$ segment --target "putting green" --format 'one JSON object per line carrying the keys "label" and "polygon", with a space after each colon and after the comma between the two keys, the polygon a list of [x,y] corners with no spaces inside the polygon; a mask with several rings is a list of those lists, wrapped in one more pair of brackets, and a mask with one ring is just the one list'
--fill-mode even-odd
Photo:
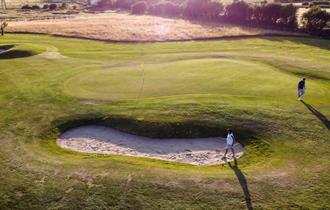
{"label": "putting green", "polygon": [[[180,61],[163,62],[156,64],[152,64],[130,65],[122,67],[108,68],[100,70],[94,70],[78,74],[67,80],[64,84],[64,92],[72,96],[84,99],[109,100],[119,100],[168,96],[189,95],[221,95],[273,97],[275,91],[277,99],[290,98],[295,98],[296,94],[296,82],[299,77],[286,73],[270,65],[257,61],[251,61],[246,58],[238,59],[225,58],[197,59],[186,59],[181,58]],[[312,81],[307,83],[311,91],[314,96],[322,95],[326,91],[325,87]]]}

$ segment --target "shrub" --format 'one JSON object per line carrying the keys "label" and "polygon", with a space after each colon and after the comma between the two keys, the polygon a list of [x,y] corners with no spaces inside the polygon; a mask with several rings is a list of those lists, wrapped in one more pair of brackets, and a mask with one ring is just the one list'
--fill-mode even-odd
{"label": "shrub", "polygon": [[49,5],[48,4],[44,4],[42,8],[43,9],[48,10],[49,9]]}
{"label": "shrub", "polygon": [[163,2],[160,2],[151,6],[149,9],[149,13],[152,14],[156,15],[165,16],[176,17],[182,14],[183,10],[183,7],[177,4],[167,1]]}
{"label": "shrub", "polygon": [[129,10],[131,9],[131,7],[133,4],[134,3],[133,0],[118,0],[114,3],[114,7],[117,8]]}
{"label": "shrub", "polygon": [[114,4],[112,0],[100,0],[96,5],[95,7],[98,9],[102,9],[101,10],[113,8]]}
{"label": "shrub", "polygon": [[147,11],[148,7],[147,3],[144,1],[140,1],[135,3],[131,6],[131,13],[134,14],[143,14]]}
{"label": "shrub", "polygon": [[302,5],[304,7],[309,7],[309,2],[303,2]]}
{"label": "shrub", "polygon": [[253,22],[258,23],[263,22],[263,6],[254,6],[252,10],[252,18],[251,18]]}
{"label": "shrub", "polygon": [[49,7],[50,10],[56,10],[57,9],[57,5],[55,4],[50,4]]}
{"label": "shrub", "polygon": [[188,0],[187,4],[184,11],[184,16],[185,16],[192,19],[214,19],[218,18],[220,14],[223,10],[223,6],[220,2],[216,2],[211,0]]}
{"label": "shrub", "polygon": [[330,14],[318,7],[312,7],[312,8],[307,11],[307,12],[303,14],[302,19],[303,28],[308,32],[311,33],[318,33],[322,31],[324,27],[326,27],[328,22],[330,21]]}
{"label": "shrub", "polygon": [[26,10],[31,10],[33,8],[28,5],[25,5],[21,7],[21,9]]}
{"label": "shrub", "polygon": [[281,14],[280,15],[282,19],[283,17],[283,26],[287,27],[288,28],[297,28],[297,20],[296,15],[297,11],[297,7],[296,7],[291,4],[283,6],[282,6],[281,10]]}
{"label": "shrub", "polygon": [[276,21],[281,17],[281,12],[282,6],[279,4],[271,3],[273,4],[266,4],[266,5],[262,7],[263,15],[263,22],[267,25],[276,25]]}
{"label": "shrub", "polygon": [[36,5],[34,5],[30,8],[33,10],[40,10],[40,6]]}
{"label": "shrub", "polygon": [[60,7],[60,9],[64,10],[68,10],[70,7],[68,6],[70,5],[66,3],[62,3]]}
{"label": "shrub", "polygon": [[259,25],[268,26],[284,27],[292,29],[295,29],[297,26],[297,21],[296,16],[297,8],[292,5],[283,5],[285,6],[278,4],[265,4],[260,6],[256,6],[253,8],[252,17],[253,21]]}
{"label": "shrub", "polygon": [[252,13],[252,9],[246,2],[242,1],[234,1],[233,3],[226,6],[225,13],[226,18],[231,21],[239,23],[245,23],[245,22],[250,20],[251,18]]}

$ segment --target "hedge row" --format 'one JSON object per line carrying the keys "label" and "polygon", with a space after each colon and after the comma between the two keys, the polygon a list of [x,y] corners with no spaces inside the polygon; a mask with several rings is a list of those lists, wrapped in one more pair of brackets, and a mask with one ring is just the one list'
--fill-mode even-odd
{"label": "hedge row", "polygon": [[61,3],[63,4],[58,5],[54,3],[50,4],[45,4],[41,7],[38,5],[34,5],[32,6],[28,5],[28,4],[21,7],[22,10],[41,10],[39,9],[48,10],[55,10],[60,9],[64,10],[73,9],[77,9],[77,7],[75,5],[71,7],[70,6],[70,5],[66,3]]}

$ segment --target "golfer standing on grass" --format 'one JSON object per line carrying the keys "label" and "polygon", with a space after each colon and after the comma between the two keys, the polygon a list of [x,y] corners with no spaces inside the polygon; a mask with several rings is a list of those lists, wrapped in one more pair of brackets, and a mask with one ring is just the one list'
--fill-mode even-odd
{"label": "golfer standing on grass", "polygon": [[226,155],[227,155],[229,148],[232,152],[233,157],[235,157],[234,150],[233,146],[236,142],[235,138],[231,129],[229,128],[228,127],[227,132],[228,132],[226,142],[226,148],[224,156],[223,155],[222,159],[226,159]]}
{"label": "golfer standing on grass", "polygon": [[304,77],[303,79],[299,81],[298,86],[298,100],[302,100],[302,96],[305,92],[305,88],[306,90],[305,85],[305,80],[306,80]]}

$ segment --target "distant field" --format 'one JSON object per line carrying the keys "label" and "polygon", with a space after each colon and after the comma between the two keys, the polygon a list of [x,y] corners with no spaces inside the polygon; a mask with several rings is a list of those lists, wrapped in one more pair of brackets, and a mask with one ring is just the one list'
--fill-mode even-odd
{"label": "distant field", "polygon": [[[151,16],[147,15],[137,16],[124,13],[106,12],[108,13],[90,14],[82,13],[76,16],[70,16],[73,18],[67,18],[44,20],[21,21],[9,22],[8,32],[28,32],[60,35],[95,39],[102,40],[129,41],[153,41],[176,40],[186,40],[202,38],[210,38],[231,36],[252,35],[275,34],[293,34],[288,32],[283,32],[271,30],[253,28],[217,23],[212,23],[198,22],[180,19],[174,19]],[[33,17],[33,13],[29,15]]]}
{"label": "distant field", "polygon": [[[45,4],[45,1],[43,0],[23,0],[25,1],[19,0],[6,0],[7,4],[9,8],[19,8],[24,5],[27,4],[31,5],[38,4]],[[186,0],[169,0],[177,3],[181,3],[185,1]],[[261,0],[246,0],[246,2],[250,2],[250,3],[254,2],[258,2]],[[220,2],[225,3],[230,3],[233,1],[229,0],[223,0]],[[159,2],[159,0],[149,0],[147,1],[152,3],[151,4],[155,2]],[[77,2],[83,2],[87,3],[87,1],[82,0],[80,1],[74,1]],[[99,0],[93,0],[90,2],[94,3],[98,1]]]}

